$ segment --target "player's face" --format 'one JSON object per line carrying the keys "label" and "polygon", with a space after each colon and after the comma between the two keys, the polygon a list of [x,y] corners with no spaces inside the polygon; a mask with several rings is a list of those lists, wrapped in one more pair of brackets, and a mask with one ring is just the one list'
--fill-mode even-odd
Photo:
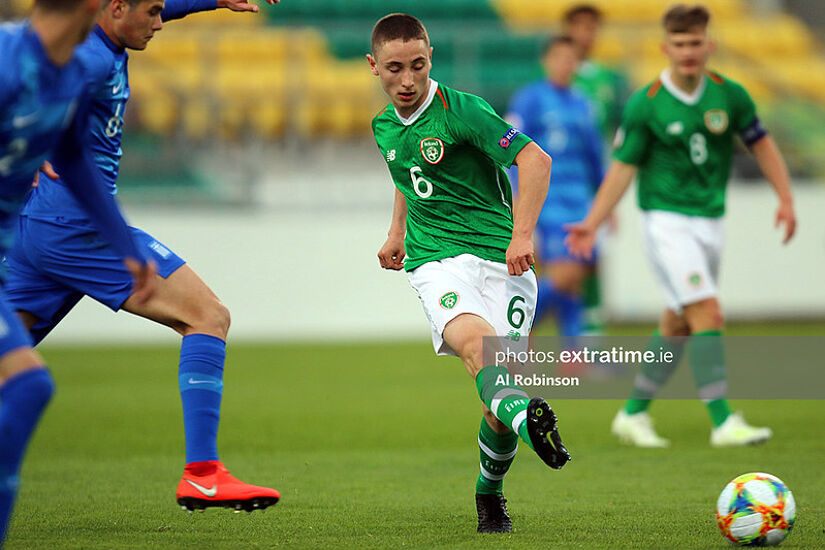
{"label": "player's face", "polygon": [[378,47],[374,57],[367,55],[373,74],[379,77],[382,87],[399,113],[405,116],[411,115],[423,102],[429,89],[429,74],[432,66],[431,62],[432,48],[423,40],[415,40],[405,41],[401,39],[386,42]]}
{"label": "player's face", "polygon": [[593,48],[599,29],[599,21],[591,15],[585,13],[574,17],[566,27],[564,34],[570,37],[575,43],[580,50],[583,57],[587,56]]}
{"label": "player's face", "polygon": [[706,63],[714,48],[714,44],[709,38],[705,29],[695,28],[687,32],[673,33],[667,33],[663,49],[670,61],[672,71],[678,75],[685,77],[697,77],[704,73]]}
{"label": "player's face", "polygon": [[556,44],[547,52],[543,60],[543,65],[546,73],[550,80],[556,84],[563,87],[567,87],[571,84],[579,64],[579,58],[576,50],[573,45],[567,44]]}
{"label": "player's face", "polygon": [[155,33],[162,28],[161,12],[164,7],[164,0],[144,0],[133,7],[127,4],[125,16],[121,21],[119,36],[124,47],[136,50],[144,50]]}

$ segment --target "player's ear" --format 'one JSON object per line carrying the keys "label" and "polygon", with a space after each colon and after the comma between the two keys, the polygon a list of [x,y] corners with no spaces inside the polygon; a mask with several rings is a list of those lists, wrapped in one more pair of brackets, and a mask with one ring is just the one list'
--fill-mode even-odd
{"label": "player's ear", "polygon": [[127,7],[127,0],[110,0],[108,9],[110,10],[113,17],[118,18],[122,17],[126,13]]}
{"label": "player's ear", "polygon": [[378,71],[376,61],[374,57],[370,54],[366,54],[367,61],[369,62],[372,74],[375,76],[378,76]]}
{"label": "player's ear", "polygon": [[717,45],[714,39],[708,38],[708,50],[710,54],[714,53],[716,50]]}
{"label": "player's ear", "polygon": [[434,47],[430,46],[429,51],[429,58],[430,64],[432,64],[433,48]]}

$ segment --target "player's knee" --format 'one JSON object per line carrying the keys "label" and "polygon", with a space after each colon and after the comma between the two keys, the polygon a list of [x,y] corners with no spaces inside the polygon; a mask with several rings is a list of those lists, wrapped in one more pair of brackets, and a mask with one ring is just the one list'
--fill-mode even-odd
{"label": "player's knee", "polygon": [[230,313],[227,307],[216,298],[203,304],[197,313],[196,318],[188,324],[192,331],[212,334],[220,337],[225,338],[228,333],[231,321]]}
{"label": "player's knee", "polygon": [[569,295],[578,295],[581,293],[583,278],[581,274],[573,270],[559,270],[553,274],[553,283],[557,290]]}
{"label": "player's knee", "polygon": [[54,379],[46,368],[38,368],[33,370],[26,380],[26,393],[32,405],[42,410],[49,403],[53,396],[55,391]]}

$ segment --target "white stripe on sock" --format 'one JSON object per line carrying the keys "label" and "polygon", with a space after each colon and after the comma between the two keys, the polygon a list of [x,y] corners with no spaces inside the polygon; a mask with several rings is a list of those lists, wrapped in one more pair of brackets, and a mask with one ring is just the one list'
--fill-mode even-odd
{"label": "white stripe on sock", "polygon": [[495,394],[491,402],[491,410],[496,417],[499,418],[498,409],[500,404],[503,399],[509,396],[517,396],[525,398],[528,398],[528,395],[523,390],[512,388],[504,388]]}
{"label": "white stripe on sock", "polygon": [[512,428],[514,432],[519,433],[519,428],[522,422],[526,420],[527,416],[526,409],[517,414],[512,423]]}
{"label": "white stripe on sock", "polygon": [[727,382],[724,380],[701,386],[698,391],[700,399],[705,402],[721,399],[725,398],[727,391]]}
{"label": "white stripe on sock", "polygon": [[482,476],[491,481],[498,481],[503,480],[506,474],[494,474],[485,469],[482,463],[480,461],[480,471]]}
{"label": "white stripe on sock", "polygon": [[516,444],[516,448],[511,452],[504,454],[500,454],[493,451],[481,441],[479,437],[478,443],[481,450],[490,458],[497,461],[504,461],[512,459],[515,455],[517,450],[517,442]]}

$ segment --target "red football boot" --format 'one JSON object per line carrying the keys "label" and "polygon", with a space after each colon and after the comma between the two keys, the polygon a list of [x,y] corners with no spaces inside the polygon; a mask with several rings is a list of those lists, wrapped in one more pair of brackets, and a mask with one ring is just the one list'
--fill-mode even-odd
{"label": "red football boot", "polygon": [[[232,476],[220,461],[215,461],[210,463],[197,463],[196,469],[190,465],[185,468],[184,474],[178,486],[176,496],[178,504],[187,511],[202,510],[208,507],[223,507],[234,508],[236,512],[243,510],[250,512],[257,509],[264,509],[278,502],[281,494],[276,490],[245,483]],[[211,465],[216,466],[211,473],[204,475],[195,475],[194,471],[203,471],[205,465],[208,471]]]}

